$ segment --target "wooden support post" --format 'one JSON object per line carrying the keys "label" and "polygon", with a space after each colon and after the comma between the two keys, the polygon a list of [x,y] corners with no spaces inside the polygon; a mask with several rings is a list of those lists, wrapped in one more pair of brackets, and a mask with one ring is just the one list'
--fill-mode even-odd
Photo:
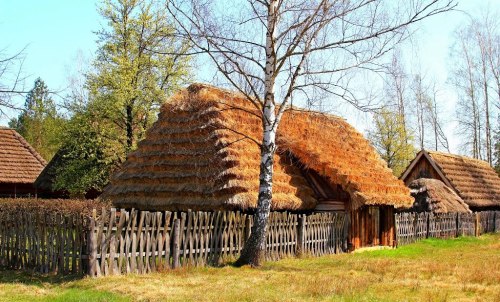
{"label": "wooden support post", "polygon": [[305,235],[306,215],[302,214],[299,219],[298,221],[298,225],[297,232],[298,230],[297,239],[297,245],[296,252],[297,256],[303,255],[304,251]]}
{"label": "wooden support post", "polygon": [[173,257],[172,268],[178,268],[180,265],[180,258],[179,260],[180,252],[180,219],[176,218],[174,221],[174,225],[173,226],[174,230],[173,247]]}
{"label": "wooden support post", "polygon": [[349,235],[352,231],[350,227],[351,226],[350,221],[350,216],[349,212],[346,211],[344,215],[343,237],[342,239],[343,245],[343,250],[344,252],[348,252],[349,250]]}

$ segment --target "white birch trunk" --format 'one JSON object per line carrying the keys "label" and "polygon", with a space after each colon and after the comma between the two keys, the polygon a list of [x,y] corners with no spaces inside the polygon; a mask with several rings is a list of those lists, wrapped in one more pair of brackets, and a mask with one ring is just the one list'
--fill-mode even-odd
{"label": "white birch trunk", "polygon": [[241,255],[236,264],[243,265],[259,266],[264,255],[267,229],[272,199],[274,154],[276,150],[276,146],[275,142],[277,129],[276,112],[274,96],[276,63],[275,36],[275,26],[277,23],[277,9],[279,1],[275,0],[271,0],[269,4],[268,11],[266,41],[265,89],[265,95],[262,121],[263,131],[263,136],[261,148],[261,153],[258,202],[253,225],[250,237],[246,243]]}

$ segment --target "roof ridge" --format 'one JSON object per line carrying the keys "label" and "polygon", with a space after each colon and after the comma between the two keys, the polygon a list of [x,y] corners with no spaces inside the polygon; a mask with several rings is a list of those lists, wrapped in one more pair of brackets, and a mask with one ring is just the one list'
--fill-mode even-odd
{"label": "roof ridge", "polygon": [[444,152],[436,151],[426,151],[430,154],[435,154],[448,157],[455,158],[467,161],[472,161],[481,163],[489,166],[491,165],[487,162],[481,159],[473,158],[468,156],[457,154],[448,153]]}
{"label": "roof ridge", "polygon": [[[245,98],[243,93],[225,88],[218,87],[207,83],[196,82],[191,84],[186,88],[190,93],[194,93],[196,94],[203,89],[209,89],[226,93]],[[286,110],[290,110],[300,112],[314,114],[322,115],[328,118],[340,119],[346,121],[344,117],[327,112],[305,108],[298,106],[291,105],[287,105]]]}

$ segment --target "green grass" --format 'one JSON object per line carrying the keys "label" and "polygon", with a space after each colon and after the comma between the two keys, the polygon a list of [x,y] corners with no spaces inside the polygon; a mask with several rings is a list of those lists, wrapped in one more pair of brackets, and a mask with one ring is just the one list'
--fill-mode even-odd
{"label": "green grass", "polygon": [[229,266],[218,268],[193,268],[154,274],[75,279],[52,276],[28,275],[20,272],[0,271],[0,301],[200,301],[500,301],[500,234],[475,238],[469,237],[447,240],[430,239],[396,249],[369,251],[354,254],[334,255],[316,258],[286,259],[276,262],[267,262],[262,268],[254,269],[248,267],[236,268]]}

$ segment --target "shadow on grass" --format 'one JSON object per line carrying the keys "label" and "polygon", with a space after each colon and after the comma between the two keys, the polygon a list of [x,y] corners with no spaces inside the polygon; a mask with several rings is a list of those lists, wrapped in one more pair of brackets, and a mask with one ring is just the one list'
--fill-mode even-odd
{"label": "shadow on grass", "polygon": [[31,273],[23,271],[5,269],[1,268],[0,271],[0,283],[22,283],[28,285],[42,286],[42,284],[46,283],[55,284],[59,284],[82,279],[85,276],[81,275],[62,275],[49,274]]}

